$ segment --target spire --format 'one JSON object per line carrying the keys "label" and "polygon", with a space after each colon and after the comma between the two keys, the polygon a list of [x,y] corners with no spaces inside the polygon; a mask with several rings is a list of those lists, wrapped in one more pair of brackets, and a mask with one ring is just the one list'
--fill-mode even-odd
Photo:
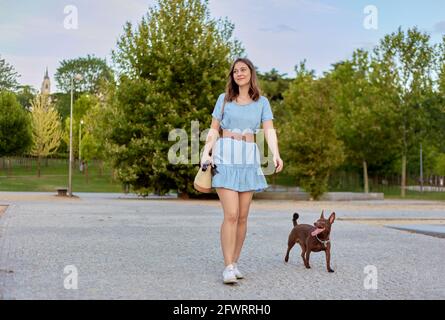
{"label": "spire", "polygon": [[50,79],[48,73],[48,67],[46,67],[46,69],[44,77],[41,88],[41,93],[44,94],[50,94]]}

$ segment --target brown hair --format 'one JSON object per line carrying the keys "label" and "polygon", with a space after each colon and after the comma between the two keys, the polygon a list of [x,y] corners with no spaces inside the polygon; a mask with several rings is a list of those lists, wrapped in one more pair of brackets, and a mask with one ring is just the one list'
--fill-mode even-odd
{"label": "brown hair", "polygon": [[249,93],[250,98],[256,102],[260,97],[261,92],[259,87],[255,68],[253,64],[249,59],[245,58],[237,58],[233,63],[230,69],[226,86],[224,102],[228,102],[233,101],[239,94],[239,87],[234,80],[233,71],[236,63],[241,62],[245,63],[249,67],[251,74]]}

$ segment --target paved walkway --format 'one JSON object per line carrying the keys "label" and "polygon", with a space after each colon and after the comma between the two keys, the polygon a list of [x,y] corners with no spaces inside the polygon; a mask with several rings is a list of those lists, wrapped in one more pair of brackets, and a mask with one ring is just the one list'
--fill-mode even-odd
{"label": "paved walkway", "polygon": [[[218,201],[188,201],[176,199],[152,200],[119,199],[119,195],[79,194],[79,199],[55,199],[48,194],[0,193],[0,205],[9,204],[7,211],[0,216],[0,298],[7,299],[262,299],[445,299],[445,275],[443,268],[445,261],[445,239],[341,219],[362,218],[418,218],[445,219],[445,206],[443,202],[401,201],[353,202],[305,202],[254,200],[251,207],[247,237],[239,265],[247,277],[234,286],[222,285],[221,278],[223,263],[219,240],[219,230],[222,217],[222,210]],[[332,239],[332,260],[333,274],[326,272],[324,253],[312,253],[311,258],[312,269],[306,270],[302,264],[299,248],[294,247],[288,265],[283,261],[286,250],[287,238],[292,226],[292,212],[300,212],[300,223],[314,223],[323,207],[327,211],[335,210],[339,219],[333,224]],[[73,275],[72,270],[64,275],[64,267],[74,265],[78,274],[78,289],[64,289],[64,279]],[[377,273],[377,289],[365,289],[366,278],[365,269],[368,265],[375,266]]]}

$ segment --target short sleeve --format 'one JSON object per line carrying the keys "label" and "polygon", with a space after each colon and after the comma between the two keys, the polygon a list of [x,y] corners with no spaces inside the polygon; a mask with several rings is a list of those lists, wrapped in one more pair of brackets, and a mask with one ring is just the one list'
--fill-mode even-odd
{"label": "short sleeve", "polygon": [[222,94],[220,94],[218,98],[214,107],[214,109],[212,113],[212,116],[218,120],[221,121],[222,116],[221,111],[222,113],[222,107],[225,95],[223,92]]}
{"label": "short sleeve", "polygon": [[263,97],[263,105],[261,118],[261,122],[267,121],[268,120],[272,120],[274,119],[270,104],[267,98],[265,97]]}

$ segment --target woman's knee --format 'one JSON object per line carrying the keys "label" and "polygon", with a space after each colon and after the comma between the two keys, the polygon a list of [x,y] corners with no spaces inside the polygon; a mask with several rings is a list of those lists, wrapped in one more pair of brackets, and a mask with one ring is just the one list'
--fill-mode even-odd
{"label": "woman's knee", "polygon": [[238,223],[238,219],[239,217],[238,212],[234,211],[230,211],[232,212],[225,212],[224,218],[224,222],[227,223],[232,224],[236,224]]}
{"label": "woman's knee", "polygon": [[237,220],[238,225],[246,225],[247,223],[247,215],[240,215],[238,218],[238,222]]}

